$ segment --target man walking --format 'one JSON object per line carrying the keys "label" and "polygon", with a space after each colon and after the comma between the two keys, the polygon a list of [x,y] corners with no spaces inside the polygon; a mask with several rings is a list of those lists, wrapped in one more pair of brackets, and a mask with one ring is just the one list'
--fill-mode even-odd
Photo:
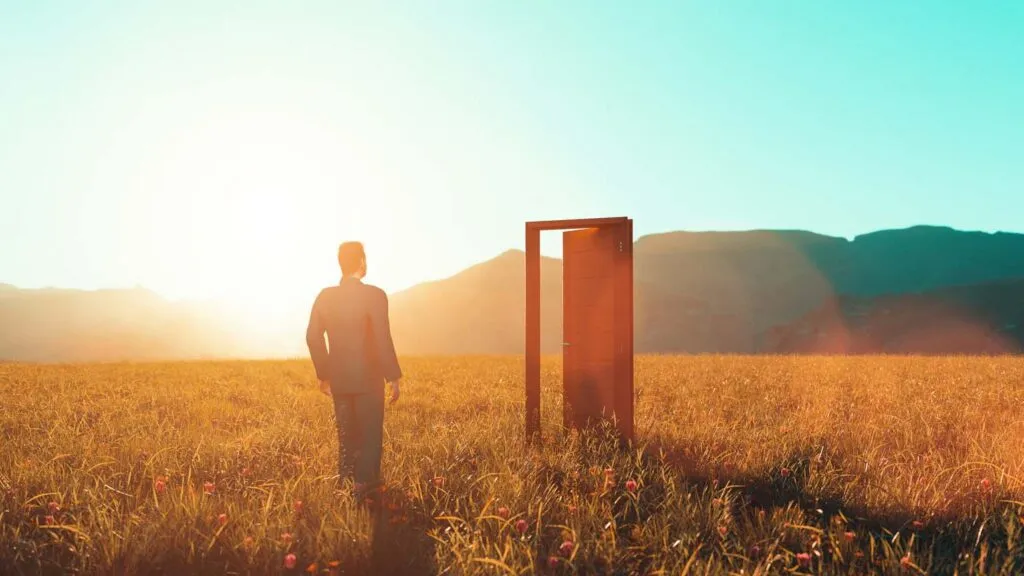
{"label": "man walking", "polygon": [[367,270],[363,245],[358,242],[345,242],[338,247],[338,259],[343,277],[338,285],[326,288],[320,292],[313,305],[307,330],[306,340],[322,393],[333,398],[339,443],[339,486],[350,478],[354,480],[354,493],[358,498],[379,487],[382,450],[385,382],[392,384],[391,403],[397,402],[402,374],[391,336],[387,296],[382,289],[362,282]]}

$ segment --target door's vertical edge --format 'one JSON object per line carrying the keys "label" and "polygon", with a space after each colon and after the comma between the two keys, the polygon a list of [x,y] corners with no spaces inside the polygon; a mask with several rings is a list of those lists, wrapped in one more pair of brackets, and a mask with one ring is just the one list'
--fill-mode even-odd
{"label": "door's vertical edge", "polygon": [[540,230],[527,224],[525,236],[525,297],[526,301],[525,336],[525,398],[526,402],[525,429],[527,439],[539,437],[540,431],[540,251]]}
{"label": "door's vertical edge", "polygon": [[627,354],[626,359],[627,368],[625,369],[629,392],[627,405],[629,415],[627,419],[628,424],[626,437],[633,442],[635,420],[634,415],[634,405],[636,398],[634,387],[634,378],[636,373],[634,363],[634,335],[633,330],[635,325],[633,312],[634,308],[633,261],[633,218],[626,220],[626,252],[627,256],[626,273],[626,298],[628,302],[626,306],[626,313],[629,329],[626,341]]}
{"label": "door's vertical edge", "polygon": [[616,252],[615,289],[615,327],[616,349],[615,388],[615,409],[618,429],[622,440],[629,441],[633,440],[634,429],[633,342],[633,263],[632,240],[632,221],[628,220],[617,226],[616,243],[622,248]]}
{"label": "door's vertical edge", "polygon": [[[572,242],[572,232],[562,232],[563,255],[562,264],[562,336],[561,340],[562,362],[562,404],[563,428],[568,429],[573,426],[572,418],[573,388],[574,384],[572,368],[572,340],[575,339],[572,331],[574,312],[572,308],[572,297],[573,283],[571,279],[571,270],[573,263],[571,246]],[[569,346],[564,345],[568,342]]]}

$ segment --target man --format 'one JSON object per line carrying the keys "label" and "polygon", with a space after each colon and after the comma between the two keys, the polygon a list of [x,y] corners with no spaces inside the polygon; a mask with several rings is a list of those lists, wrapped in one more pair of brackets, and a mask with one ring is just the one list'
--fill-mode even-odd
{"label": "man", "polygon": [[313,305],[307,330],[306,340],[322,393],[333,398],[339,443],[339,485],[353,478],[355,495],[360,498],[379,486],[383,433],[385,381],[392,385],[391,403],[397,402],[402,374],[391,337],[387,296],[382,289],[361,282],[367,270],[364,248],[360,242],[344,242],[339,247],[337,256],[343,277],[338,285],[326,288],[320,292]]}

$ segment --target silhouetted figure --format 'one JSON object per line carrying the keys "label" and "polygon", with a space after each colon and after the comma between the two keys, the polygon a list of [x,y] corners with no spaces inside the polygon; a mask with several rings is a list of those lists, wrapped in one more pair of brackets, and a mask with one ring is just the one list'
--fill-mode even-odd
{"label": "silhouetted figure", "polygon": [[385,382],[392,383],[392,404],[399,398],[399,385],[402,375],[390,332],[388,300],[384,290],[361,282],[367,270],[363,245],[358,242],[346,242],[339,246],[338,259],[343,276],[339,284],[322,290],[313,305],[307,330],[307,343],[322,392],[333,398],[339,441],[339,485],[353,477],[355,495],[360,498],[379,486],[383,433]]}

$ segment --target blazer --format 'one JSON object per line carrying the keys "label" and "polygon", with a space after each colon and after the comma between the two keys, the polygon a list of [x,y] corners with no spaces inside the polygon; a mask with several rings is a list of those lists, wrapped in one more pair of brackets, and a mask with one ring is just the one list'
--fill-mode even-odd
{"label": "blazer", "polygon": [[322,289],[313,304],[307,329],[306,340],[318,379],[330,381],[333,394],[357,394],[382,390],[384,382],[398,381],[402,376],[390,330],[387,293],[377,287],[366,284],[355,278],[344,278],[338,285]]}

